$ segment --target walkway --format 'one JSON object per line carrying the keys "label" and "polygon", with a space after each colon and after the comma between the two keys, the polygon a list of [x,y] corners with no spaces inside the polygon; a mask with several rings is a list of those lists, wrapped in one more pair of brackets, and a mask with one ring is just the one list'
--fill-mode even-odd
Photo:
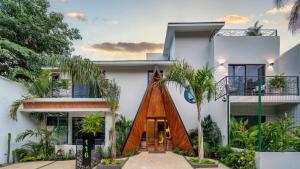
{"label": "walkway", "polygon": [[2,169],[75,169],[75,160],[68,160],[66,161],[42,161],[30,162],[18,163],[14,164],[1,168]]}
{"label": "walkway", "polygon": [[[193,169],[186,160],[182,156],[175,154],[171,152],[161,153],[153,153],[143,152],[139,154],[139,155],[131,157],[126,163],[123,167],[123,169]],[[230,169],[222,165],[221,163],[218,169]]]}

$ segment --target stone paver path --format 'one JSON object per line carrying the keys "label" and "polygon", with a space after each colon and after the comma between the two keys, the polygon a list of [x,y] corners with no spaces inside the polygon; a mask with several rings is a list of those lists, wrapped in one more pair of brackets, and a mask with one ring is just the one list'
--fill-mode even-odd
{"label": "stone paver path", "polygon": [[[139,154],[139,155],[131,157],[126,163],[123,167],[123,169],[193,169],[186,160],[182,156],[175,154],[171,152],[161,153],[153,153],[143,152]],[[220,165],[218,169],[228,169],[228,168],[221,164]]]}

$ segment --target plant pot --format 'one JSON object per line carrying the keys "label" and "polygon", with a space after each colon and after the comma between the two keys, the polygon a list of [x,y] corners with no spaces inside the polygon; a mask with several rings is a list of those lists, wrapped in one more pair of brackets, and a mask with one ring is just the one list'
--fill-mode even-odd
{"label": "plant pot", "polygon": [[283,93],[283,88],[272,88],[271,91],[272,94],[279,95]]}
{"label": "plant pot", "polygon": [[128,158],[125,160],[117,160],[122,162],[119,164],[109,165],[105,165],[101,163],[98,164],[97,169],[122,169],[122,168],[126,162]]}
{"label": "plant pot", "polygon": [[146,141],[141,141],[141,144],[140,145],[142,149],[145,149],[146,147]]}

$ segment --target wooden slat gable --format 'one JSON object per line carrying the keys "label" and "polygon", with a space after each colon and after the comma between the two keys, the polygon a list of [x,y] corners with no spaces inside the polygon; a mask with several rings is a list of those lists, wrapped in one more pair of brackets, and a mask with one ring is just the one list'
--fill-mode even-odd
{"label": "wooden slat gable", "polygon": [[147,117],[158,118],[163,117],[167,119],[170,129],[171,136],[173,145],[173,149],[177,147],[183,150],[188,151],[193,153],[193,149],[187,133],[183,123],[171,98],[165,86],[160,87],[156,85],[156,81],[160,78],[159,71],[155,70],[152,80],[147,89],[139,108],[135,118],[130,132],[126,142],[121,153],[125,154],[139,149],[141,138],[144,131],[146,131],[146,127]]}

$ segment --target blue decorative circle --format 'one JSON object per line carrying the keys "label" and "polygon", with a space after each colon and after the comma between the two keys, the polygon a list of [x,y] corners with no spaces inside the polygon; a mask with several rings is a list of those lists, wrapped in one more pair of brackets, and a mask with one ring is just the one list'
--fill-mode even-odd
{"label": "blue decorative circle", "polygon": [[196,103],[195,102],[193,95],[191,94],[190,90],[185,89],[184,93],[184,97],[186,101],[192,104]]}

